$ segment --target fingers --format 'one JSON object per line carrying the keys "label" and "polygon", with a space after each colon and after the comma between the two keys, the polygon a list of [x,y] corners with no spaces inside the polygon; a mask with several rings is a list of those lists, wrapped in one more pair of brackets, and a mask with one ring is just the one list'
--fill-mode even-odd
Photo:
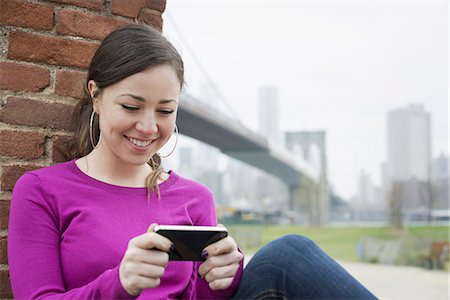
{"label": "fingers", "polygon": [[[242,258],[242,254],[236,251],[236,252],[225,254],[215,257],[210,257],[200,266],[199,271],[200,276],[208,282],[209,286],[212,290],[220,290],[228,288],[231,284],[235,275],[239,268]],[[225,264],[228,262],[233,262],[229,264]]]}
{"label": "fingers", "polygon": [[145,288],[150,288],[159,286],[160,280],[164,273],[169,260],[168,252],[172,246],[171,241],[153,231],[156,224],[152,224],[149,228],[147,232],[130,240],[126,251],[119,267],[119,275],[121,284],[128,293],[132,295],[137,295]]}
{"label": "fingers", "polygon": [[139,248],[144,249],[157,249],[168,253],[172,246],[172,242],[170,240],[163,236],[154,232],[148,232],[141,235],[130,240],[129,245],[130,246]]}
{"label": "fingers", "polygon": [[209,283],[209,287],[213,290],[222,290],[227,288],[232,284],[233,278],[234,277],[227,277],[229,278],[224,278],[215,280]]}
{"label": "fingers", "polygon": [[204,263],[199,266],[199,275],[207,281],[211,289],[218,290],[227,288],[231,285],[234,276],[239,268],[240,263],[244,255],[238,251],[236,243],[231,237],[227,237],[205,248],[208,253],[208,257]]}
{"label": "fingers", "polygon": [[219,254],[229,253],[236,250],[237,249],[237,245],[233,238],[229,236],[226,237],[212,244],[205,247],[204,252],[205,250],[207,254],[208,252],[208,257],[212,256],[221,255]]}
{"label": "fingers", "polygon": [[[210,256],[205,262],[200,265],[199,270],[199,274],[202,278],[206,278],[208,273],[213,269],[231,265],[235,265],[239,266],[239,264],[243,258],[243,254],[239,252],[237,250],[235,251],[230,253],[224,254],[217,256]],[[216,274],[212,277],[216,278]]]}
{"label": "fingers", "polygon": [[208,272],[204,278],[208,283],[224,278],[229,278],[229,277],[233,278],[237,271],[239,267],[239,264],[231,264],[233,265],[229,265],[220,267],[216,267],[212,269]]}
{"label": "fingers", "polygon": [[[121,263],[119,270],[119,275],[120,281],[125,290],[131,295],[137,295],[145,288],[153,288],[159,286],[160,282],[160,277],[162,277],[165,271],[165,266],[160,266],[163,265],[167,265],[168,257],[166,262],[159,263],[159,265],[146,263],[142,262],[139,257],[131,258],[127,251]],[[163,253],[163,252],[155,250],[146,250],[149,251]]]}
{"label": "fingers", "polygon": [[151,288],[158,287],[160,284],[160,278],[153,278],[142,276],[136,275],[138,276],[134,276],[127,281],[126,285],[123,284],[122,279],[121,277],[121,280],[122,284],[126,291],[131,295],[136,296],[145,288]]}
{"label": "fingers", "polygon": [[129,271],[130,271],[139,276],[156,279],[161,277],[163,276],[165,271],[165,267],[151,264],[145,264],[147,263],[142,264],[136,263],[130,263],[129,267]]}
{"label": "fingers", "polygon": [[199,270],[199,274],[203,277],[207,276],[206,275],[211,269],[232,264],[239,264],[243,257],[243,254],[238,251],[236,243],[232,237],[228,236],[227,237],[219,241],[208,246],[204,250],[207,254],[207,260],[200,266]]}
{"label": "fingers", "polygon": [[149,227],[147,231],[148,232],[154,232],[156,227],[159,225],[156,223],[152,223]]}
{"label": "fingers", "polygon": [[133,247],[127,250],[126,254],[129,261],[140,263],[152,264],[164,267],[166,267],[169,261],[169,257],[168,253],[158,250],[150,250]]}

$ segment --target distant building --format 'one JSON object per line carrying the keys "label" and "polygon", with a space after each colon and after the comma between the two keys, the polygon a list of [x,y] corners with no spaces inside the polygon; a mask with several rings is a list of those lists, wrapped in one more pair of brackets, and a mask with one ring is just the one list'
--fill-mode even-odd
{"label": "distant building", "polygon": [[187,170],[190,171],[192,168],[193,149],[190,147],[180,147],[179,152],[179,169],[185,171],[183,170]]}
{"label": "distant building", "polygon": [[432,162],[432,178],[437,179],[441,179],[448,178],[449,172],[448,174],[449,161],[447,156],[442,153],[439,157],[435,158]]}
{"label": "distant building", "polygon": [[388,175],[391,180],[398,181],[403,181],[413,179],[421,181],[427,181],[430,177],[431,143],[430,114],[424,109],[423,105],[413,104],[405,108],[397,109],[389,112],[387,118],[387,157]]}
{"label": "distant building", "polygon": [[326,145],[325,138],[326,134],[325,131],[301,131],[297,132],[285,132],[285,144],[287,149],[288,149],[293,153],[300,156],[314,166],[318,167],[321,171],[320,184],[318,199],[318,203],[313,203],[313,208],[298,207],[302,211],[309,210],[316,222],[320,224],[328,221],[329,207],[329,194],[328,187],[327,164]]}
{"label": "distant building", "polygon": [[359,204],[364,207],[374,207],[380,205],[379,200],[379,192],[378,188],[374,184],[370,176],[367,172],[361,171],[358,181],[358,196],[360,200]]}
{"label": "distant building", "polygon": [[359,190],[355,198],[354,196],[355,203],[352,204],[355,210],[355,219],[362,221],[385,221],[386,217],[386,208],[382,200],[382,193],[381,189],[374,184],[369,174],[362,170],[359,176],[357,186]]}
{"label": "distant building", "polygon": [[197,167],[201,170],[213,171],[217,171],[219,162],[220,150],[216,148],[206,144],[200,143],[197,149],[197,153],[195,157],[196,161],[200,161],[202,163]]}
{"label": "distant building", "polygon": [[387,182],[385,195],[391,211],[391,220],[401,218],[412,219],[426,219],[430,214],[432,207],[432,201],[431,176],[430,172],[431,168],[431,142],[430,115],[421,104],[412,104],[407,107],[394,110],[389,112],[387,116],[387,155],[386,172]]}
{"label": "distant building", "polygon": [[448,157],[442,154],[440,156],[432,161],[432,184],[433,188],[432,191],[433,201],[432,205],[433,209],[438,210],[449,210],[449,181],[448,164],[449,162]]}
{"label": "distant building", "polygon": [[279,124],[278,89],[277,87],[269,86],[259,87],[258,95],[259,103],[259,130],[260,134],[267,138],[267,140],[271,142],[276,144],[281,143]]}

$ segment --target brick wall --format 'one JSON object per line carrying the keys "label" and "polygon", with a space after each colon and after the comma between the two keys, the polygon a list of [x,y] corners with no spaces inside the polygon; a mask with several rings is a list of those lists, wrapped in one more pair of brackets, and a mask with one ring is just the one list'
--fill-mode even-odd
{"label": "brick wall", "polygon": [[146,23],[162,30],[162,14],[165,9],[166,0],[52,0],[46,1],[0,0],[0,181],[0,299],[12,298],[9,277],[7,255],[7,231],[11,192],[17,179],[26,171],[67,160],[58,149],[73,138],[70,121],[71,113],[77,98],[82,96],[88,65],[92,56],[102,39],[114,28],[133,22]]}

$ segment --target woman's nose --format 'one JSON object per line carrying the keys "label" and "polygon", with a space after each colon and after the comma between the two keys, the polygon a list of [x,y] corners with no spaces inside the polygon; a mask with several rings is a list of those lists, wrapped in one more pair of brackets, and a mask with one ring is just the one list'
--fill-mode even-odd
{"label": "woman's nose", "polygon": [[150,135],[157,131],[158,129],[156,122],[156,117],[147,115],[144,117],[137,123],[136,128],[139,131],[146,135]]}

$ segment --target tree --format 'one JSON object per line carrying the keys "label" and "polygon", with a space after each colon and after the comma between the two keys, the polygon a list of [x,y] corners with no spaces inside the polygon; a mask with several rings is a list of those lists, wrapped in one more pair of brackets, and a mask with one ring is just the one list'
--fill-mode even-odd
{"label": "tree", "polygon": [[389,196],[389,204],[390,226],[394,229],[402,229],[403,227],[402,207],[403,197],[403,183],[398,181],[393,181],[391,185]]}

